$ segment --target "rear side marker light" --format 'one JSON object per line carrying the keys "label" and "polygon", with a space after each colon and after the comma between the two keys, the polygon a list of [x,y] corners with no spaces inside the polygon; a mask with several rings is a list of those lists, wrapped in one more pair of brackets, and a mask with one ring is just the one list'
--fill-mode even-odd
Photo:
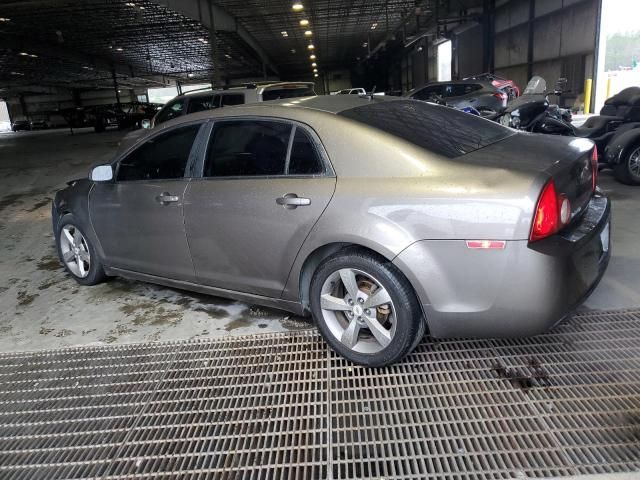
{"label": "rear side marker light", "polygon": [[501,249],[499,250],[505,249],[506,245],[506,241],[486,240],[467,240],[466,242],[467,248],[474,249]]}

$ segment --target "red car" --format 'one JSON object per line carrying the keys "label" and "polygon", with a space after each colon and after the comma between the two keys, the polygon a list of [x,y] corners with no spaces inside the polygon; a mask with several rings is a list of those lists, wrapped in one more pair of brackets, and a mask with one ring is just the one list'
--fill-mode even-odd
{"label": "red car", "polygon": [[519,97],[521,93],[519,88],[516,83],[512,80],[506,79],[502,77],[492,74],[488,73],[478,75],[471,77],[463,79],[466,80],[490,81],[492,85],[508,94],[509,101]]}

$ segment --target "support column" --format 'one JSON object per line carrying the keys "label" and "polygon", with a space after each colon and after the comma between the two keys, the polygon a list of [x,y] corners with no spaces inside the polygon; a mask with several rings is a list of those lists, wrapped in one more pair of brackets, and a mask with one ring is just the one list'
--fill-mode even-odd
{"label": "support column", "polygon": [[483,49],[483,70],[486,72],[493,73],[495,69],[495,0],[484,0],[483,9],[483,38],[484,42]]}
{"label": "support column", "polygon": [[211,61],[213,68],[213,74],[211,80],[214,88],[220,85],[220,73],[218,57],[219,57],[218,52],[216,34],[216,29],[213,8],[212,4],[212,0],[209,0],[208,4],[209,10],[210,24],[211,24],[209,36],[209,40]]}
{"label": "support column", "polygon": [[533,76],[534,50],[534,31],[535,9],[535,0],[530,0],[529,10],[528,33],[528,40],[527,63],[527,81]]}
{"label": "support column", "polygon": [[113,84],[116,98],[116,102],[119,109],[121,105],[120,98],[118,90],[117,76],[116,75],[115,69],[112,69],[112,74]]}

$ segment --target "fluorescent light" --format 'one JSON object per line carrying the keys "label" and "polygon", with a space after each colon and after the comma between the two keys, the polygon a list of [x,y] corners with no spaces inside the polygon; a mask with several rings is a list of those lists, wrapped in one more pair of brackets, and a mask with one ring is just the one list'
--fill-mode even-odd
{"label": "fluorescent light", "polygon": [[296,53],[296,49],[291,49],[291,53],[294,54]]}
{"label": "fluorescent light", "polygon": [[365,48],[369,45],[367,44],[369,43],[365,42],[361,45]]}
{"label": "fluorescent light", "polygon": [[313,50],[315,48],[313,44],[309,44],[307,48],[310,50]]}
{"label": "fluorescent light", "polygon": [[378,23],[373,23],[371,27],[371,30],[375,30],[378,25]]}
{"label": "fluorescent light", "polygon": [[311,54],[309,58],[312,60],[315,60],[317,58],[315,54]]}
{"label": "fluorescent light", "polygon": [[281,35],[284,37],[288,37],[288,35],[287,31],[281,31]]}
{"label": "fluorescent light", "polygon": [[319,76],[317,72],[316,74],[315,72],[314,77],[318,77]]}
{"label": "fluorescent light", "polygon": [[308,30],[304,32],[304,35],[308,37],[312,36],[312,31],[310,30]]}
{"label": "fluorescent light", "polygon": [[309,25],[309,20],[305,19],[299,21],[300,25],[301,26],[305,27]]}
{"label": "fluorescent light", "polygon": [[22,56],[27,56],[30,55],[26,52],[20,52],[19,55]]}
{"label": "fluorescent light", "polygon": [[24,76],[24,74],[19,72],[11,71],[13,72],[10,72],[11,75],[22,76]]}
{"label": "fluorescent light", "polygon": [[303,10],[304,7],[302,3],[298,2],[297,2],[293,4],[292,7],[293,10],[298,12]]}
{"label": "fluorescent light", "polygon": [[38,55],[34,54],[30,54],[28,55],[32,58],[38,58]]}
{"label": "fluorescent light", "polygon": [[125,3],[125,5],[131,7],[135,7],[135,3],[130,2],[126,2],[128,3]]}
{"label": "fluorescent light", "polygon": [[195,75],[193,73],[189,73],[186,75],[190,78],[191,78]]}
{"label": "fluorescent light", "polygon": [[124,51],[123,50],[123,48],[121,47],[117,47],[116,50],[120,52]]}
{"label": "fluorescent light", "polygon": [[313,62],[311,66],[313,67],[317,67],[317,63]]}
{"label": "fluorescent light", "polygon": [[228,59],[229,59],[233,58],[228,54],[223,55]]}
{"label": "fluorescent light", "polygon": [[315,67],[313,70],[314,73],[317,73],[318,71]]}
{"label": "fluorescent light", "polygon": [[9,22],[10,20],[9,18],[5,17],[0,17],[0,22]]}

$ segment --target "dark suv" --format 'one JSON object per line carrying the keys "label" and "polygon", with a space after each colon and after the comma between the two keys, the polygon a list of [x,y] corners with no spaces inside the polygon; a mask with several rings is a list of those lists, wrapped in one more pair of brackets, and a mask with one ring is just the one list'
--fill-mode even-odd
{"label": "dark suv", "polygon": [[472,107],[479,111],[482,115],[490,115],[496,113],[500,113],[506,107],[508,99],[508,94],[502,90],[496,87],[489,82],[475,81],[451,81],[447,82],[434,82],[412,90],[405,95],[414,99],[439,103],[444,103],[455,108],[460,109],[467,107]]}

